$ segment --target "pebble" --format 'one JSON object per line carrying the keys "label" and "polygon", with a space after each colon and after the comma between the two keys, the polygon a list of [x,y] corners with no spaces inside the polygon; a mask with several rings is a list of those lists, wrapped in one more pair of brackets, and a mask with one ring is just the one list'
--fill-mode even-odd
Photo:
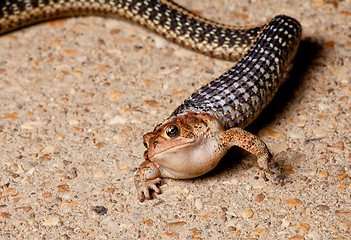
{"label": "pebble", "polygon": [[336,226],[330,226],[329,231],[334,232],[338,229],[337,228]]}
{"label": "pebble", "polygon": [[51,155],[47,154],[45,154],[41,156],[38,158],[39,163],[40,162],[41,163],[49,161],[52,159]]}
{"label": "pebble", "polygon": [[329,41],[325,43],[325,47],[328,49],[334,48],[335,44],[335,42],[333,41]]}
{"label": "pebble", "polygon": [[284,201],[284,204],[289,207],[295,207],[300,206],[302,205],[302,201],[298,199],[294,198],[290,199],[288,199]]}
{"label": "pebble", "polygon": [[298,224],[300,225],[295,225],[291,227],[298,229],[297,230],[301,233],[305,233],[309,231],[310,229],[310,228],[309,224]]}
{"label": "pebble", "polygon": [[273,197],[267,197],[267,201],[268,199],[269,201],[274,203],[277,204],[281,204],[281,199]]}
{"label": "pebble", "polygon": [[203,214],[201,218],[204,219],[208,219],[212,218],[216,216],[216,213],[214,212],[210,212],[208,213],[204,215]]}
{"label": "pebble", "polygon": [[61,203],[61,207],[64,208],[68,208],[77,207],[78,206],[78,202],[74,201],[70,201],[72,202],[65,202]]}
{"label": "pebble", "polygon": [[287,143],[283,142],[276,144],[270,147],[270,150],[273,152],[271,153],[277,154],[281,152],[286,151],[289,147]]}
{"label": "pebble", "polygon": [[69,55],[76,55],[79,53],[75,50],[71,49],[66,49],[62,50],[63,53]]}
{"label": "pebble", "polygon": [[194,202],[196,209],[198,209],[199,210],[203,208],[203,205],[201,199],[195,199],[195,204]]}
{"label": "pebble", "polygon": [[291,223],[288,219],[283,219],[281,225],[284,229],[285,228],[288,227]]}
{"label": "pebble", "polygon": [[316,117],[317,120],[326,120],[329,116],[329,114],[318,114]]}
{"label": "pebble", "polygon": [[149,227],[153,226],[153,222],[154,223],[152,219],[147,219],[143,221],[144,224]]}
{"label": "pebble", "polygon": [[45,192],[43,193],[42,194],[42,198],[47,198],[51,196],[51,193],[49,192]]}
{"label": "pebble", "polygon": [[333,148],[339,152],[340,152],[344,151],[345,147],[344,143],[341,141],[335,143],[332,145],[332,149]]}
{"label": "pebble", "polygon": [[325,205],[317,205],[316,208],[317,210],[322,211],[327,211],[331,208],[329,206]]}
{"label": "pebble", "polygon": [[1,215],[1,217],[9,219],[11,216],[11,214],[7,212],[2,212]]}
{"label": "pebble", "polygon": [[79,77],[83,75],[83,72],[79,70],[75,70],[77,71],[74,71],[74,74],[78,77]]}
{"label": "pebble", "polygon": [[104,233],[105,234],[100,235],[99,239],[109,239],[108,235]]}
{"label": "pebble", "polygon": [[174,222],[166,224],[166,227],[174,228],[181,227],[182,227],[187,224],[186,223],[185,221],[180,221],[178,222]]}
{"label": "pebble", "polygon": [[109,120],[107,124],[110,125],[120,124],[124,124],[127,123],[127,119],[121,116],[117,116],[119,115],[116,116],[113,118]]}
{"label": "pebble", "polygon": [[339,174],[337,177],[338,180],[343,180],[348,177],[348,174]]}
{"label": "pebble", "polygon": [[293,166],[291,165],[284,165],[284,171],[283,169],[285,175],[286,174],[293,174],[296,172],[293,170]]}
{"label": "pebble", "polygon": [[287,132],[287,136],[293,139],[303,139],[305,136],[304,135],[297,132],[291,131],[289,132]]}
{"label": "pebble", "polygon": [[254,214],[253,210],[251,209],[247,209],[242,212],[242,217],[246,219],[249,218],[251,218]]}
{"label": "pebble", "polygon": [[78,125],[79,124],[79,120],[75,119],[70,119],[72,120],[68,120],[68,123],[71,125]]}
{"label": "pebble", "polygon": [[60,151],[60,149],[58,147],[51,145],[44,147],[42,151],[44,153],[59,153]]}
{"label": "pebble", "polygon": [[112,102],[116,102],[116,101],[120,100],[123,94],[121,91],[117,90],[113,90],[109,92],[108,93],[108,94],[110,98],[110,99]]}
{"label": "pebble", "polygon": [[108,210],[106,207],[102,206],[93,206],[92,208],[92,212],[93,210],[96,214],[101,216],[107,214]]}
{"label": "pebble", "polygon": [[256,195],[256,200],[255,198],[256,202],[258,202],[258,203],[263,201],[265,199],[265,195],[263,193],[259,193],[261,194]]}
{"label": "pebble", "polygon": [[329,172],[327,171],[319,171],[318,173],[318,177],[326,179],[329,177]]}
{"label": "pebble", "polygon": [[52,215],[54,216],[50,216],[47,220],[46,219],[43,223],[44,226],[54,226],[58,224],[60,219],[59,216],[55,215]]}
{"label": "pebble", "polygon": [[5,195],[14,196],[16,196],[18,194],[15,188],[7,188],[5,191]]}
{"label": "pebble", "polygon": [[165,237],[170,238],[178,238],[178,236],[179,234],[173,230],[169,229],[165,229],[162,233]]}
{"label": "pebble", "polygon": [[69,186],[66,184],[61,184],[63,185],[58,185],[57,188],[57,192],[62,193],[64,193],[68,191],[69,190]]}
{"label": "pebble", "polygon": [[267,234],[269,233],[269,229],[265,228],[257,228],[252,230],[252,235],[257,235],[261,237],[262,237]]}
{"label": "pebble", "polygon": [[192,240],[201,240],[203,239],[199,237],[196,237],[192,238]]}
{"label": "pebble", "polygon": [[12,112],[10,113],[4,113],[2,117],[0,118],[14,120],[19,119],[18,113],[16,112]]}
{"label": "pebble", "polygon": [[81,127],[71,127],[71,129],[79,133],[83,133],[84,129]]}
{"label": "pebble", "polygon": [[304,240],[306,239],[302,236],[297,235],[292,237],[291,237],[286,240]]}
{"label": "pebble", "polygon": [[286,138],[284,134],[278,131],[272,129],[266,128],[264,130],[263,128],[260,132],[260,134],[266,135],[276,138],[276,139],[285,140]]}
{"label": "pebble", "polygon": [[155,107],[153,108],[158,107],[161,105],[155,100],[145,100],[144,103],[149,106],[151,107]]}

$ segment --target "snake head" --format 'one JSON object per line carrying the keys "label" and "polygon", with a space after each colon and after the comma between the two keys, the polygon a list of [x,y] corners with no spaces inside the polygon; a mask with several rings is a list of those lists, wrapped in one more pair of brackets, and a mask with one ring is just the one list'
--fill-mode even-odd
{"label": "snake head", "polygon": [[227,150],[221,149],[221,145],[217,139],[218,133],[224,131],[223,128],[215,118],[207,114],[187,113],[186,115],[174,116],[155,127],[154,131],[148,133],[144,135],[144,144],[147,148],[144,154],[145,158],[159,164],[162,172],[162,177],[183,179],[197,177],[213,169]]}

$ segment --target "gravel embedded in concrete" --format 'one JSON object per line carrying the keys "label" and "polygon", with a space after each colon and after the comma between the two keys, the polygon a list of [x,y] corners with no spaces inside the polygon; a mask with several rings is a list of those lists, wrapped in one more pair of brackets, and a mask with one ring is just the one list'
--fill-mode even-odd
{"label": "gravel embedded in concrete", "polygon": [[249,239],[349,239],[351,232],[351,111],[351,34],[351,1],[287,1],[269,0],[265,1],[209,0],[198,1],[178,0],[176,2],[210,19],[234,25],[259,24],[278,14],[286,14],[298,19],[303,27],[302,41],[295,64],[285,83],[270,106],[248,129],[262,138],[272,150],[280,175],[266,182],[259,178],[254,157],[237,149],[230,151],[215,170],[205,176],[190,180],[166,180],[155,200],[138,203],[132,177],[134,169],[141,163],[144,149],[141,137],[170,114],[182,101],[198,88],[226,71],[233,63],[215,59],[184,49],[143,28],[124,20],[98,17],[69,18],[36,25],[0,37],[0,239]]}

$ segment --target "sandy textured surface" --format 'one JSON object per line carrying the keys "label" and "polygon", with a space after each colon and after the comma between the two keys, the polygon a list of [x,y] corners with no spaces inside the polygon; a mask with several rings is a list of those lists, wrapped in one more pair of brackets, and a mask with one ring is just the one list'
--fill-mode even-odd
{"label": "sandy textured surface", "polygon": [[261,23],[275,15],[283,13],[297,18],[304,28],[303,39],[294,69],[271,105],[249,129],[263,139],[273,152],[282,174],[267,182],[257,177],[255,158],[240,150],[230,151],[214,171],[202,177],[191,180],[167,180],[162,187],[162,193],[153,200],[139,203],[132,178],[134,170],[141,162],[144,149],[141,136],[165,118],[193,91],[228,69],[233,63],[214,59],[193,52],[166,41],[155,34],[127,21],[96,17],[74,18],[37,25],[0,37],[0,239],[248,239],[350,239],[351,225],[351,69],[351,0],[301,1],[286,0],[244,1],[230,0],[204,1],[176,0],[181,4],[211,19],[226,23],[243,25]]}

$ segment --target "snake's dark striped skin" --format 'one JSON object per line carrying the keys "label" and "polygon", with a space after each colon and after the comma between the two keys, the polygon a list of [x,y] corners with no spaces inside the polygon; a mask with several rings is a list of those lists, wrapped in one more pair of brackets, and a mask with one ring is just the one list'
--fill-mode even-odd
{"label": "snake's dark striped skin", "polygon": [[171,1],[165,0],[2,0],[0,3],[0,35],[9,31],[38,22],[71,16],[97,15],[104,16],[121,16],[141,24],[157,32],[166,38],[187,47],[202,53],[216,57],[231,60],[237,59],[242,53],[246,51],[252,42],[261,30],[262,26],[250,28],[240,28],[214,22],[196,15]]}
{"label": "snake's dark striped skin", "polygon": [[239,127],[244,128],[253,121],[271,100],[277,91],[288,64],[295,55],[299,43],[301,32],[301,26],[296,20],[286,16],[281,15],[275,17],[267,24],[250,49],[237,65],[210,83],[206,85],[194,93],[180,106],[176,109],[172,115],[178,115],[192,112],[207,113],[216,117],[222,124],[227,129],[234,127]]}
{"label": "snake's dark striped skin", "polygon": [[200,52],[217,57],[227,59],[235,59],[243,53],[245,53],[238,64],[218,78],[195,92],[180,106],[171,115],[181,115],[189,112],[206,113],[215,116],[226,129],[236,126],[244,127],[254,120],[273,97],[277,90],[288,64],[297,51],[301,34],[301,26],[296,20],[290,17],[281,15],[274,18],[266,24],[251,28],[239,28],[222,24],[200,17],[171,1],[165,0],[2,0],[0,4],[0,35],[27,25],[52,19],[70,16],[94,15],[111,16],[117,15],[125,17],[146,26],[173,41]]}

